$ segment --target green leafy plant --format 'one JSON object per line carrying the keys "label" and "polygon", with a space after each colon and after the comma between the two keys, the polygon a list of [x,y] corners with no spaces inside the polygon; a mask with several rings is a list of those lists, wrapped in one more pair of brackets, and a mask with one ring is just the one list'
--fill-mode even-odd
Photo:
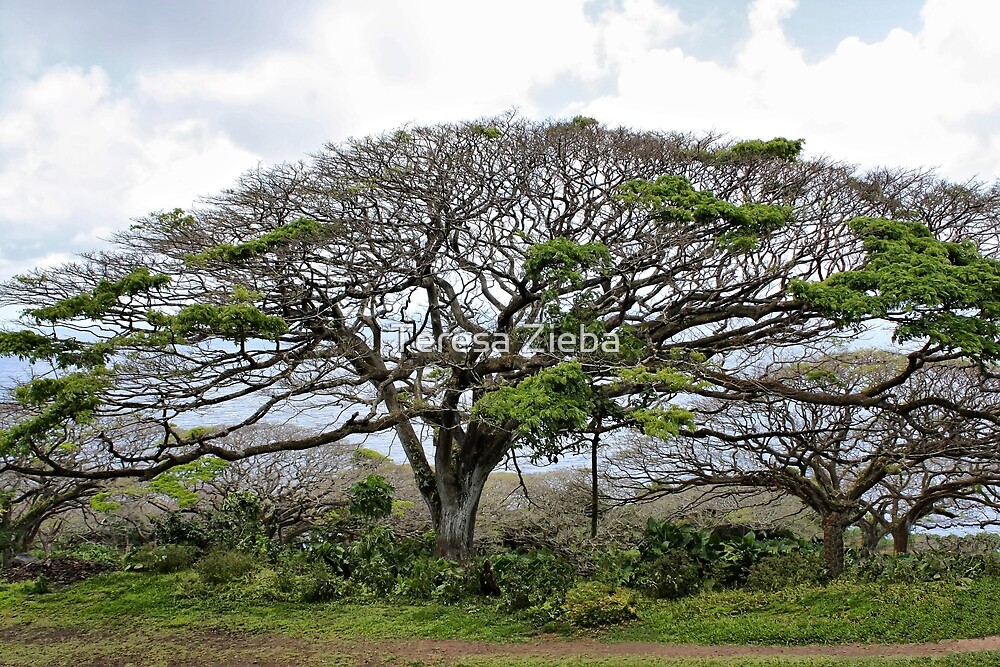
{"label": "green leafy plant", "polygon": [[217,585],[226,584],[243,578],[258,568],[258,560],[248,554],[233,550],[217,549],[208,553],[196,564],[195,569],[203,582],[209,585]]}
{"label": "green leafy plant", "polygon": [[349,490],[350,504],[350,512],[352,516],[373,519],[388,517],[392,510],[394,487],[381,476],[372,474],[365,479],[352,485]]}
{"label": "green leafy plant", "polygon": [[188,568],[193,564],[198,555],[199,551],[196,547],[172,544],[168,544],[157,547],[146,547],[134,551],[127,557],[125,569],[139,571],[161,573],[168,573]]}
{"label": "green leafy plant", "polygon": [[525,618],[538,625],[543,625],[560,617],[566,593],[574,581],[574,570],[566,561],[546,550],[537,550],[526,554],[506,553],[491,559],[496,581],[501,591],[501,607],[510,612],[520,612]]}
{"label": "green leafy plant", "polygon": [[582,628],[594,628],[620,624],[637,618],[635,593],[627,589],[617,588],[598,582],[584,582],[577,585],[567,591],[563,608],[566,619],[571,625]]}

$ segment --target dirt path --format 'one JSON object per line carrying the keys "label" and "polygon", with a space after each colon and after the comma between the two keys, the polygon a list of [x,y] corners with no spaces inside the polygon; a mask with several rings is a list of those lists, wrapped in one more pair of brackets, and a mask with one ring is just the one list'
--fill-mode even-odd
{"label": "dirt path", "polygon": [[925,644],[881,645],[865,645],[853,644],[836,646],[822,645],[793,646],[789,647],[733,645],[707,646],[631,642],[627,643],[610,643],[587,639],[555,639],[507,645],[448,640],[423,640],[382,642],[359,645],[369,651],[393,654],[401,658],[419,659],[423,657],[447,659],[461,656],[482,655],[501,655],[543,657],[565,657],[598,658],[612,656],[639,656],[681,658],[770,657],[780,656],[865,658],[878,657],[931,657],[956,653],[1000,650],[1000,636],[978,639],[951,640]]}
{"label": "dirt path", "polygon": [[[320,638],[314,640],[280,635],[232,635],[208,630],[187,634],[98,634],[61,629],[16,626],[0,630],[0,654],[16,649],[12,655],[23,656],[7,662],[0,655],[0,666],[13,666],[43,664],[82,666],[163,664],[206,667],[218,665],[268,667],[281,665],[342,664],[377,665],[448,665],[478,657],[491,658],[607,659],[616,657],[701,659],[751,657],[761,658],[774,657],[868,658],[881,657],[933,657],[965,652],[1000,651],[1000,637],[953,640],[925,644],[812,646],[709,646],[642,643],[609,643],[591,639],[546,638],[523,643],[501,644],[456,640],[347,640]],[[49,661],[36,651],[53,653]]]}

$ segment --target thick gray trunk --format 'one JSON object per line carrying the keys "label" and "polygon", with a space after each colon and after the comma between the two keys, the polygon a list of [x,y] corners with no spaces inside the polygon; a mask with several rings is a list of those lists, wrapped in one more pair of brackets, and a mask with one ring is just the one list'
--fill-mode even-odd
{"label": "thick gray trunk", "polygon": [[474,471],[453,481],[447,480],[439,480],[438,488],[439,508],[437,513],[432,513],[435,524],[436,537],[435,544],[435,555],[456,561],[464,561],[474,556],[474,539],[476,515],[488,472]]}

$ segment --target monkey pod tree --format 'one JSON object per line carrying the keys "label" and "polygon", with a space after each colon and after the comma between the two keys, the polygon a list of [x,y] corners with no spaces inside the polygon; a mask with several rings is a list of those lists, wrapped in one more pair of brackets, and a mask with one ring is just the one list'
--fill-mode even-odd
{"label": "monkey pod tree", "polygon": [[[196,210],[152,214],[116,236],[114,248],[53,270],[32,272],[5,284],[0,303],[24,307],[23,328],[0,336],[0,351],[51,365],[52,371],[18,388],[18,400],[31,416],[0,434],[0,451],[31,457],[41,474],[101,478],[132,476],[147,479],[208,454],[231,461],[269,452],[302,450],[377,433],[390,434],[401,443],[436,528],[438,554],[456,559],[471,554],[479,497],[489,473],[517,447],[539,456],[557,456],[565,438],[605,421],[667,436],[689,422],[689,414],[670,402],[680,392],[747,393],[747,374],[761,354],[822,344],[848,320],[871,316],[871,303],[855,313],[823,279],[864,265],[867,249],[847,225],[853,218],[932,209],[934,234],[946,239],[989,228],[995,202],[975,183],[957,188],[916,172],[860,172],[842,165],[798,159],[801,142],[782,140],[729,143],[712,138],[606,128],[589,119],[536,123],[510,115],[471,123],[412,128],[326,147],[308,162],[255,170]],[[120,449],[112,436],[104,439],[106,464],[96,471],[70,470],[48,454],[74,445],[53,436],[64,425],[97,419],[133,423],[158,431],[143,446]],[[308,434],[240,447],[230,434],[307,407],[323,410],[327,424]],[[198,420],[212,428],[179,428]]]}

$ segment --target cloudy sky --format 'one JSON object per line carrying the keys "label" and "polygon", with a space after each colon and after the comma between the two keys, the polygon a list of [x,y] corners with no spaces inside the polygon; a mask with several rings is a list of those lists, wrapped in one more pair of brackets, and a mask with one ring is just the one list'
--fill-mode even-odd
{"label": "cloudy sky", "polygon": [[593,116],[605,122],[648,128],[725,132],[743,138],[782,136],[806,138],[809,154],[824,154],[867,165],[933,166],[954,179],[1000,178],[1000,43],[993,34],[1000,23],[1000,1],[991,0],[507,0],[498,3],[461,0],[299,0],[283,3],[266,0],[0,0],[0,278],[98,246],[113,230],[150,211],[191,205],[197,197],[228,186],[239,173],[258,164],[299,159],[325,143],[414,123],[474,118],[516,108],[529,117]]}

